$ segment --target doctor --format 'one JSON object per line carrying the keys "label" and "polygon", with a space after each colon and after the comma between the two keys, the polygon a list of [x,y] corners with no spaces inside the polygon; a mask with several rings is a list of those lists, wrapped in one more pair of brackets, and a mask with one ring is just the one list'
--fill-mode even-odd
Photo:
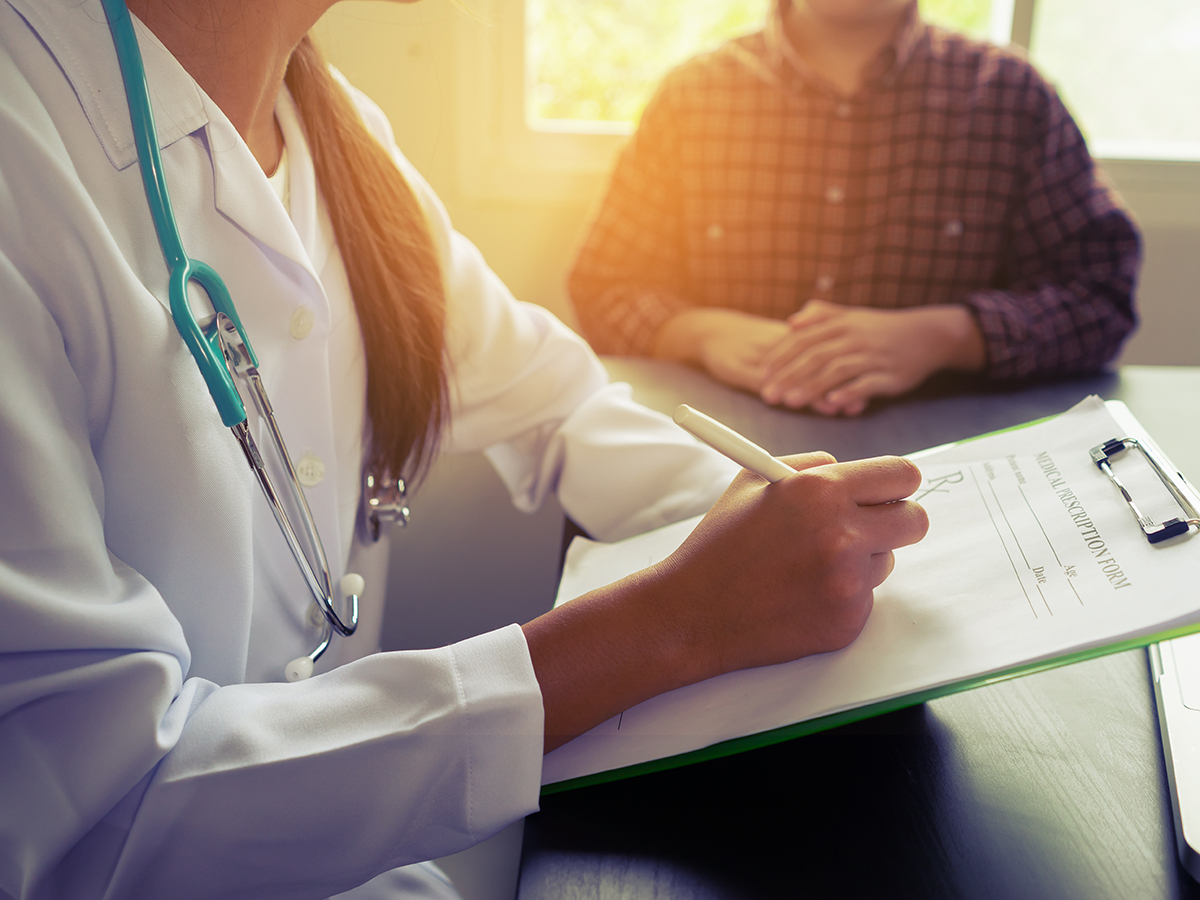
{"label": "doctor", "polygon": [[377,653],[387,540],[373,541],[360,508],[364,473],[414,478],[436,452],[485,448],[519,505],[534,507],[550,490],[593,535],[612,540],[707,508],[733,475],[727,465],[630,400],[574,335],[541,309],[516,302],[449,222],[436,197],[395,147],[380,111],[322,64],[305,34],[332,0],[130,0],[157,121],[156,139],[186,250],[224,276],[252,342],[337,583],[347,571],[363,575],[362,615],[353,637],[336,638],[307,681],[284,682],[284,664],[311,651],[324,625],[235,440],[229,435],[167,308],[167,268],[149,212],[120,73],[101,0],[0,0],[0,895],[18,898],[277,898],[453,896],[434,869],[408,866],[464,848],[537,808],[541,753],[653,694],[725,671],[837,648],[856,637],[896,549],[923,536],[924,512],[906,498],[920,478],[912,464],[894,458],[836,465],[823,453],[791,458],[799,473],[773,485],[741,472],[685,547],[664,563],[537,619],[434,651]]}

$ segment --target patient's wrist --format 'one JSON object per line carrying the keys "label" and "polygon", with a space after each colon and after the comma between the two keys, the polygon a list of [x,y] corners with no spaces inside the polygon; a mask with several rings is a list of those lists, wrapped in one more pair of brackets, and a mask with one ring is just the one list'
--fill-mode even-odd
{"label": "patient's wrist", "polygon": [[938,348],[941,362],[940,368],[972,372],[982,371],[986,362],[986,353],[982,335],[974,316],[966,306],[954,304],[918,308],[919,312],[932,332],[934,342]]}
{"label": "patient's wrist", "polygon": [[705,309],[688,309],[675,313],[658,328],[651,343],[651,353],[656,358],[670,361],[697,364],[702,363],[704,345],[714,330],[714,322],[722,311]]}

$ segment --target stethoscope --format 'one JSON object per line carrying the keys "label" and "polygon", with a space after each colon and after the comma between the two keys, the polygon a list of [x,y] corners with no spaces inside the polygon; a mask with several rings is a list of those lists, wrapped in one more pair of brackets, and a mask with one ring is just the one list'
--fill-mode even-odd
{"label": "stethoscope", "polygon": [[[258,363],[224,282],[212,267],[186,255],[166,185],[142,57],[125,0],[102,0],[120,65],[144,187],[162,251],[169,267],[169,305],[174,322],[199,368],[223,422],[235,435],[323,617],[321,640],[310,654],[291,660],[284,669],[289,682],[310,678],[315,663],[328,648],[334,632],[347,637],[357,630],[360,598],[366,586],[360,574],[348,573],[339,582],[339,595],[349,609],[348,622],[335,610],[329,565],[313,517],[277,424],[257,367]],[[383,520],[407,522],[404,481],[367,472],[364,478],[364,525],[369,539],[378,540]],[[235,376],[246,386],[259,416],[266,424],[272,447],[287,476],[283,481],[286,494],[280,497],[249,429],[245,407],[233,380]],[[202,329],[188,301],[187,292],[191,281],[203,288],[216,313]],[[299,518],[302,528],[298,534],[285,507],[285,502]]]}

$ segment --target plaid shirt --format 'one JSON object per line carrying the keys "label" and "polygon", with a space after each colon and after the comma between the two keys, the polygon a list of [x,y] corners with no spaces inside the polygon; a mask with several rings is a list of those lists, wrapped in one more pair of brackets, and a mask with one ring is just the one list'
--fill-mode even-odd
{"label": "plaid shirt", "polygon": [[957,302],[971,308],[985,340],[987,378],[996,381],[1097,370],[1112,358],[1136,323],[1132,294],[1140,261],[1139,232],[1095,169],[1082,137],[1057,95],[1024,59],[1006,50],[925,25],[917,16],[913,14],[871,66],[860,90],[847,98],[810,72],[784,37],[779,9],[766,28],[684,64],[665,79],[619,159],[606,197],[570,276],[569,289],[584,334],[600,353],[648,355],[655,332],[673,313],[694,306],[728,308],[783,319],[812,298],[882,309]]}

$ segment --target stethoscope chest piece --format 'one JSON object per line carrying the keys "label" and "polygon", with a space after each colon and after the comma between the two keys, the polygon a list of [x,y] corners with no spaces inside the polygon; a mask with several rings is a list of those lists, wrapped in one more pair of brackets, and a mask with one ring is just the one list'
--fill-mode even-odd
{"label": "stethoscope chest piece", "polygon": [[408,524],[410,513],[407,501],[405,480],[385,474],[380,474],[369,469],[364,473],[362,489],[362,516],[360,520],[362,526],[364,542],[376,543],[381,538],[383,524],[396,524],[402,527]]}

